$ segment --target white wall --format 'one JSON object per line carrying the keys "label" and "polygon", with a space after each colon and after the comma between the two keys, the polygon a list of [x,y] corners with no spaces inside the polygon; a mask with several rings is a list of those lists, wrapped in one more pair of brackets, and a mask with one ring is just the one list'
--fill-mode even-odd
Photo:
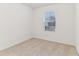
{"label": "white wall", "polygon": [[30,37],[31,33],[31,29],[30,31],[31,28],[31,25],[30,25],[32,13],[32,9],[27,6],[26,6],[22,4],[0,4],[0,50],[4,49],[13,45],[17,44],[30,38],[32,37]]}
{"label": "white wall", "polygon": [[[27,6],[23,4],[0,4],[0,50],[4,49],[13,45],[17,44],[26,40],[32,37],[40,38],[52,41],[60,42],[63,43],[70,44],[74,45],[75,43],[75,30],[74,26],[75,27],[74,23],[75,21],[74,22],[75,17],[74,19],[75,14],[74,10],[75,8],[74,4],[56,4],[45,7],[40,8],[32,10],[32,9]],[[43,20],[43,14],[46,10],[47,11],[50,10],[55,11],[56,15],[56,32],[50,32],[44,31],[43,25],[44,27]]]}
{"label": "white wall", "polygon": [[[74,23],[75,19],[74,21],[75,17],[74,18],[75,14],[75,5],[73,4],[56,4],[52,5],[40,8],[34,10],[34,16],[35,14],[34,18],[35,16],[34,20],[34,24],[33,22],[34,26],[34,31],[33,29],[34,34],[33,37],[45,39],[47,40],[59,42],[67,44],[75,45],[75,27]],[[53,11],[56,13],[56,30],[55,32],[51,31],[53,32],[44,31],[43,17],[44,13],[45,12],[50,10]]]}
{"label": "white wall", "polygon": [[76,45],[78,53],[79,53],[79,4],[76,4]]}

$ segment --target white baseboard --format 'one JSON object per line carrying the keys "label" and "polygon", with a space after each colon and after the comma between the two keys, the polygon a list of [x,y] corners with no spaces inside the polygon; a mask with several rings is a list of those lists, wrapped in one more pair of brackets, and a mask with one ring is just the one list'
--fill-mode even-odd
{"label": "white baseboard", "polygon": [[7,47],[0,48],[0,51],[4,50],[11,47],[21,43],[27,40],[31,39],[31,37],[27,37],[29,38],[26,38],[20,41],[16,42],[13,43],[6,46]]}
{"label": "white baseboard", "polygon": [[32,37],[35,38],[46,40],[56,42],[63,44],[74,46],[76,45],[71,43],[60,41],[52,40],[41,37]]}
{"label": "white baseboard", "polygon": [[4,50],[8,48],[21,43],[25,41],[33,38],[37,38],[50,41],[56,42],[69,45],[76,46],[73,44],[67,43],[59,41],[51,40],[46,39],[46,38],[39,37],[35,37],[31,36],[33,37],[29,37],[22,40],[9,45],[3,48],[0,48],[0,50]]}

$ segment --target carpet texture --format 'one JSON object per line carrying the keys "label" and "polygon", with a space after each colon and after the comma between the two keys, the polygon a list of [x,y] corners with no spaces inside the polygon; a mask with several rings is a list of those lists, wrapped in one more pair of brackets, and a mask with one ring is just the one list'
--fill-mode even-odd
{"label": "carpet texture", "polygon": [[22,43],[11,47],[2,51],[0,51],[0,56],[77,56],[78,55],[76,50],[74,46],[63,44],[55,42],[53,42],[45,40],[33,38],[34,39],[30,39]]}

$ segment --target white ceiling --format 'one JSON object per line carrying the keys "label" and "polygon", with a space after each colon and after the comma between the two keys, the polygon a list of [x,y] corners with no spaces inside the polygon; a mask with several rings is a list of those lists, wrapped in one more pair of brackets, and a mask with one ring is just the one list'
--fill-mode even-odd
{"label": "white ceiling", "polygon": [[37,8],[46,6],[51,4],[55,4],[53,3],[24,3],[24,5],[27,5],[33,8]]}

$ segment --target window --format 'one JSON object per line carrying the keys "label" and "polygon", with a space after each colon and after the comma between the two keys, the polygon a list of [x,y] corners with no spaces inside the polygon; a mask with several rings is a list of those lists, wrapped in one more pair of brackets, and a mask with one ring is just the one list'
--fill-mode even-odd
{"label": "window", "polygon": [[45,31],[55,31],[56,24],[55,17],[55,13],[51,11],[47,12],[45,12],[44,17],[44,19]]}

